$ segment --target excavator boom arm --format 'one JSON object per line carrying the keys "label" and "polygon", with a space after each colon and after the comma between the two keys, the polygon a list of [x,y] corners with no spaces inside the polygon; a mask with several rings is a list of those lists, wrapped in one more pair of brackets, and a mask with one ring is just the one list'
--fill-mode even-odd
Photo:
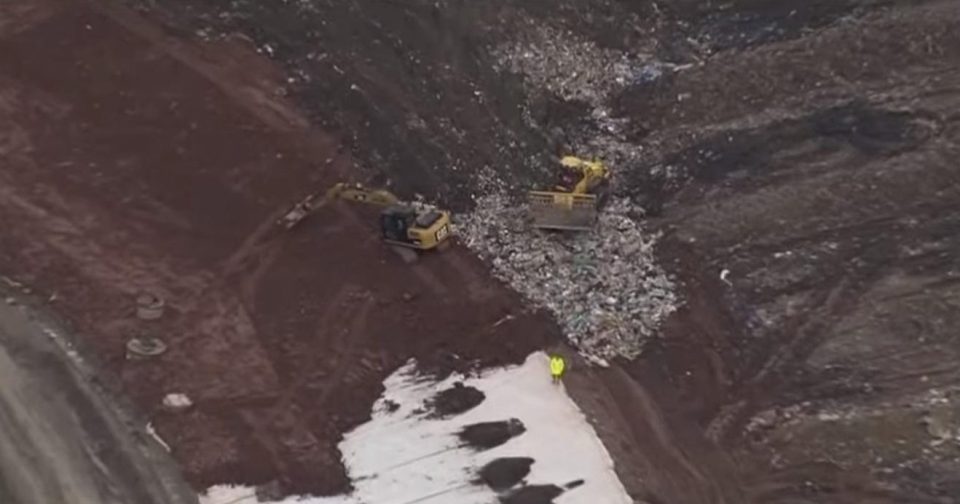
{"label": "excavator boom arm", "polygon": [[326,191],[322,199],[317,199],[318,193],[311,194],[299,202],[277,222],[284,227],[290,229],[318,209],[338,199],[362,202],[385,207],[401,202],[394,194],[386,190],[368,188],[360,184],[341,183],[336,184]]}

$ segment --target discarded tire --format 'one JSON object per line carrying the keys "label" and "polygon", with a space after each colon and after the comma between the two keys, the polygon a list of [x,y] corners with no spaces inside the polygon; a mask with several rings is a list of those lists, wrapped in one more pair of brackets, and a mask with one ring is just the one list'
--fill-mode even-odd
{"label": "discarded tire", "polygon": [[137,305],[137,317],[143,320],[155,320],[161,318],[164,312],[165,304],[164,300],[160,297],[151,293],[143,293],[138,296],[136,301]]}
{"label": "discarded tire", "polygon": [[128,359],[145,359],[155,357],[161,355],[166,352],[167,348],[166,344],[160,340],[155,338],[131,338],[126,345]]}

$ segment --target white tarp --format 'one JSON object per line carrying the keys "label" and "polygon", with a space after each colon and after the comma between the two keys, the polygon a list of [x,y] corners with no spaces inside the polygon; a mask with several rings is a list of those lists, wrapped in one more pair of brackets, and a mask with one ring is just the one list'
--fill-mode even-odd
{"label": "white tarp", "polygon": [[[582,413],[561,387],[550,382],[547,355],[535,352],[521,366],[487,371],[478,377],[453,376],[441,383],[418,376],[412,362],[385,380],[386,391],[375,406],[372,420],[349,433],[340,445],[355,491],[350,496],[289,498],[283,503],[323,504],[496,504],[499,495],[485,485],[475,483],[479,469],[492,460],[504,457],[529,457],[535,460],[524,484],[563,486],[579,479],[583,484],[566,491],[554,500],[557,504],[628,504],[632,502],[613,470],[613,462]],[[478,406],[460,415],[441,419],[427,418],[423,410],[424,402],[459,380],[482,391],[487,397]],[[494,449],[480,452],[464,445],[456,435],[464,426],[482,422],[504,421],[513,418],[520,419],[527,431]],[[252,504],[257,502],[251,488],[216,486],[201,498],[201,504]],[[400,406],[389,412],[391,403]]]}

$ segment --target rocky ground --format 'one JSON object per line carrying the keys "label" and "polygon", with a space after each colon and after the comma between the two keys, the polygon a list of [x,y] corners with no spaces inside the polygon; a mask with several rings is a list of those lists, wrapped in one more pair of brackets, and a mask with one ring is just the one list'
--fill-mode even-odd
{"label": "rocky ground", "polygon": [[[612,364],[605,371],[577,366],[569,387],[585,409],[592,412],[626,486],[638,501],[680,503],[709,502],[958,502],[958,312],[960,297],[960,169],[956,164],[960,135],[959,6],[955,1],[841,0],[828,1],[738,0],[722,3],[695,0],[369,1],[304,0],[284,2],[131,0],[131,5],[166,28],[170,40],[191,41],[221,55],[243,38],[283,70],[238,93],[260,121],[277,125],[277,100],[290,104],[329,138],[322,148],[299,150],[304,165],[331,163],[341,174],[389,185],[405,196],[419,194],[464,213],[465,242],[486,255],[499,275],[533,302],[551,310],[569,339]],[[556,153],[603,157],[611,167],[622,203],[607,215],[635,234],[632,253],[615,254],[609,229],[570,241],[508,233],[494,248],[484,237],[517,227],[516,197],[552,178]],[[178,240],[179,260],[204,251],[189,288],[201,293],[222,261],[295,186],[333,177],[291,167],[284,181],[245,169],[235,206],[190,207],[197,229],[234,229],[218,239]],[[294,262],[267,253],[274,278],[259,284],[251,262],[243,284],[279,293],[314,257],[293,247]],[[279,322],[286,313],[261,293],[260,330],[297,332]],[[249,57],[220,80],[236,82],[265,71]],[[566,295],[563,283],[591,276],[601,284]],[[61,118],[67,109],[49,100],[30,114]],[[476,268],[460,266],[436,275],[444,283]],[[237,159],[198,156],[229,167],[255,155],[240,152]],[[576,310],[608,310],[580,327]],[[563,272],[548,292],[533,288],[552,272]],[[609,336],[595,342],[599,319],[614,321]],[[289,348],[264,343],[278,367]],[[380,361],[371,375],[383,376],[399,355]],[[361,280],[370,293],[388,267]],[[306,299],[327,299],[338,295],[320,289]],[[250,149],[279,152],[273,140]],[[549,339],[544,337],[516,347],[514,354]],[[164,209],[186,204],[163,195]],[[27,188],[26,174],[6,175]],[[256,419],[224,429],[251,429]],[[476,339],[465,346],[486,356]],[[6,149],[25,145],[15,134]],[[19,19],[40,20],[26,8]],[[490,318],[505,309],[490,303]],[[333,431],[347,424],[327,419]]]}

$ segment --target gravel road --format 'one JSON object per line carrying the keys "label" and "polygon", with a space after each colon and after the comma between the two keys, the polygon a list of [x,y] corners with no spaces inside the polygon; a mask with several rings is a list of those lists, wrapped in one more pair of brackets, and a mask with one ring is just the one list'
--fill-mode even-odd
{"label": "gravel road", "polygon": [[126,504],[186,504],[196,502],[196,498],[182,482],[160,448],[146,438],[144,432],[134,432],[128,419],[113,408],[91,383],[83,371],[82,361],[70,360],[58,346],[54,331],[20,305],[0,304],[0,452],[0,502],[7,504]]}

